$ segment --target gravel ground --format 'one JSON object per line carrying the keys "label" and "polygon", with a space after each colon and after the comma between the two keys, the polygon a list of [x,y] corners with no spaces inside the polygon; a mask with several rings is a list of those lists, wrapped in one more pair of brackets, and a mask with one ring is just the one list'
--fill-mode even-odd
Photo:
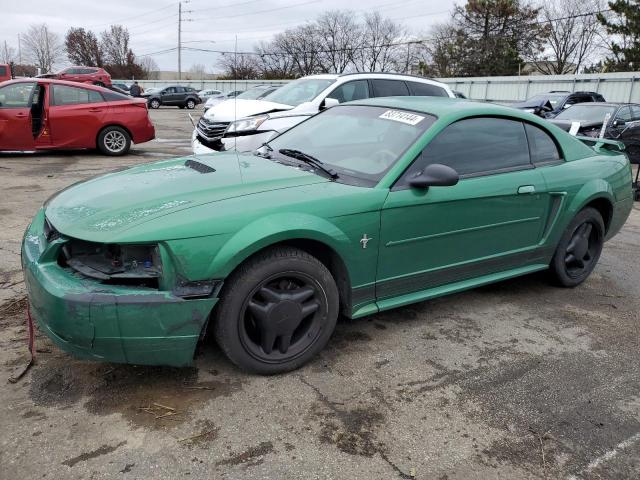
{"label": "gravel ground", "polygon": [[640,279],[634,256],[640,252],[640,212],[635,208],[623,231],[606,245],[598,268],[585,284],[571,291],[550,287],[544,275],[533,275],[353,321],[341,321],[327,349],[305,368],[290,374],[267,378],[243,374],[231,366],[213,344],[205,344],[191,369],[137,367],[75,360],[55,347],[45,337],[37,336],[37,364],[15,385],[7,381],[27,364],[24,291],[19,261],[19,242],[30,217],[50,194],[74,182],[123,166],[189,153],[190,125],[185,111],[169,108],[151,112],[159,139],[136,147],[128,157],[112,159],[88,152],[0,155],[0,383],[0,479],[29,478],[84,478],[361,479],[422,479],[639,478],[640,474],[640,360],[638,320]]}

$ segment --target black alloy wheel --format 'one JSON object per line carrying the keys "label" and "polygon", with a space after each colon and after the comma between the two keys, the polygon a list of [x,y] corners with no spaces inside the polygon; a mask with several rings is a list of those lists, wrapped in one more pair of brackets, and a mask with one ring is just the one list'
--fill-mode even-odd
{"label": "black alloy wheel", "polygon": [[555,279],[561,286],[572,287],[579,285],[591,274],[597,263],[603,248],[605,233],[604,223],[601,215],[596,209],[588,207],[579,212],[566,229],[558,245],[550,266]]}
{"label": "black alloy wheel", "polygon": [[338,314],[338,291],[334,280],[327,268],[317,259],[304,251],[288,247],[277,247],[258,254],[240,266],[226,281],[215,310],[213,327],[217,342],[230,360],[241,368],[255,373],[270,374],[285,372],[299,367],[308,361],[324,347],[334,330]]}

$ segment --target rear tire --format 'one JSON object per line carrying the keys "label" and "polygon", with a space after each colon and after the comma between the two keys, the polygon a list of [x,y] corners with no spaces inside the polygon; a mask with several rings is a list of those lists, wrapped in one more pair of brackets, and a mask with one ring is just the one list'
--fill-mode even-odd
{"label": "rear tire", "polygon": [[326,267],[314,257],[299,249],[287,247],[277,247],[258,254],[239,267],[226,281],[214,314],[214,335],[219,346],[233,363],[244,370],[261,374],[273,374],[285,372],[299,368],[317,354],[327,343],[334,330],[339,310],[339,296],[335,281]]}
{"label": "rear tire", "polygon": [[129,152],[131,145],[131,138],[128,132],[121,127],[115,126],[109,126],[102,130],[98,136],[97,143],[97,147],[103,154],[111,156],[120,156],[125,155]]}
{"label": "rear tire", "polygon": [[605,228],[601,214],[595,208],[587,207],[579,212],[570,223],[562,236],[550,265],[551,272],[554,282],[560,286],[571,288],[580,284],[586,280],[596,266],[604,244]]}

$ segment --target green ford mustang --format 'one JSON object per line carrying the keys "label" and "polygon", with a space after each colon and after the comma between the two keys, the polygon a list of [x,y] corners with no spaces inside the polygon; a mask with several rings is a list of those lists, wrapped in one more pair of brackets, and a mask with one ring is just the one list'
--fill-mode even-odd
{"label": "green ford mustang", "polygon": [[198,341],[211,332],[232,363],[259,374],[288,371],[305,363],[328,343],[339,314],[354,318],[548,268],[559,285],[572,288],[584,281],[596,265],[605,241],[619,231],[632,209],[631,170],[621,145],[611,141],[581,140],[532,115],[504,107],[450,99],[403,97],[354,102],[330,108],[274,139],[250,156],[230,152],[162,161],[104,175],[63,190],[44,204],[25,233],[22,256],[32,318],[61,348],[81,357],[139,364],[189,365]]}

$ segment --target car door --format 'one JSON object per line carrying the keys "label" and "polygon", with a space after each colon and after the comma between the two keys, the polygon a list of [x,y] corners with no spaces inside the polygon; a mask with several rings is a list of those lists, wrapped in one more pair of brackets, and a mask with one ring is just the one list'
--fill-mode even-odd
{"label": "car door", "polygon": [[74,87],[65,85],[53,84],[50,88],[49,111],[48,115],[50,131],[53,146],[57,147],[82,148],[91,148],[96,146],[97,135],[103,124],[103,120],[109,107],[100,93],[80,86]]}
{"label": "car door", "polygon": [[161,101],[163,105],[176,105],[176,95],[177,97],[176,91],[176,87],[168,87],[161,92]]}
{"label": "car door", "polygon": [[404,81],[399,80],[377,79],[372,79],[371,82],[373,97],[403,96],[409,96],[410,94],[409,90]]}
{"label": "car door", "polygon": [[0,88],[0,150],[31,150],[34,146],[34,140],[32,128],[32,124],[31,107],[33,99],[33,93],[36,86],[36,82],[21,82],[4,86]]}
{"label": "car door", "polygon": [[[418,291],[527,265],[535,261],[545,225],[549,201],[543,176],[531,163],[525,127],[520,121],[488,117],[464,119],[449,126],[433,139],[391,189],[381,213],[381,235],[376,293],[379,300]],[[446,164],[461,174],[460,181],[455,186],[418,189],[408,187],[408,179],[433,163]]]}

